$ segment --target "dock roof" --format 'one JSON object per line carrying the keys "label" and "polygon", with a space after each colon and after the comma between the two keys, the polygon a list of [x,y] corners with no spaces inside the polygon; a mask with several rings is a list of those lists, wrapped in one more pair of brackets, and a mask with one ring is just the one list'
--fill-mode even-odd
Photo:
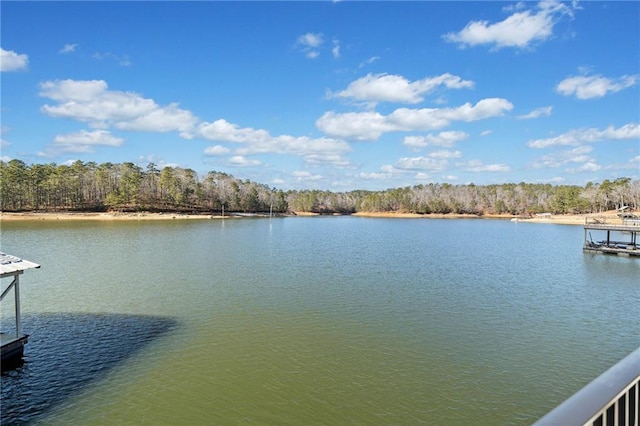
{"label": "dock roof", "polygon": [[0,276],[3,277],[7,276],[16,275],[27,269],[40,268],[39,264],[11,255],[4,253],[0,252]]}

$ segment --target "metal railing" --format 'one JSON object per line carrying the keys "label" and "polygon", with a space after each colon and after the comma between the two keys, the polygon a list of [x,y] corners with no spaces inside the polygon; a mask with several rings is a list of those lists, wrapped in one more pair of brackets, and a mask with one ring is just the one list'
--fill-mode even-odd
{"label": "metal railing", "polygon": [[557,425],[622,426],[640,426],[640,347],[590,383],[535,423],[535,426]]}
{"label": "metal railing", "polygon": [[636,215],[630,215],[626,215],[610,216],[603,216],[593,215],[585,217],[585,225],[596,225],[600,224],[604,225],[627,226],[640,226],[640,216]]}

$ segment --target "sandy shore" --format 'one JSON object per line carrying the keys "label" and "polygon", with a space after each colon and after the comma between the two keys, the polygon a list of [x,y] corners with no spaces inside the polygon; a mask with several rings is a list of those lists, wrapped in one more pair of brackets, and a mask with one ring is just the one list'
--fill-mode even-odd
{"label": "sandy shore", "polygon": [[491,214],[480,216],[468,214],[428,214],[398,213],[356,213],[355,216],[370,217],[405,218],[425,218],[448,219],[476,218],[483,219],[493,219],[510,220],[515,219],[516,222],[530,223],[565,224],[570,225],[585,225],[587,218],[607,219],[608,222],[617,218],[617,211],[610,211],[601,213],[568,215],[556,215],[536,216],[529,218],[522,218],[508,214],[492,215]]}
{"label": "sandy shore", "polygon": [[[118,213],[114,212],[102,213],[49,212],[26,212],[16,213],[0,212],[0,222],[19,221],[63,220],[67,221],[80,220],[110,221],[135,220],[183,220],[212,219],[221,219],[224,217],[217,215],[209,215],[166,213],[150,213],[146,212],[132,213]],[[609,220],[617,218],[615,210],[603,213],[572,215],[559,215],[537,216],[525,219],[509,215],[485,215],[481,216],[466,214],[420,214],[391,212],[387,213],[364,212],[356,213],[353,216],[364,217],[395,218],[450,219],[473,218],[510,220],[515,218],[518,222],[529,223],[584,225],[587,218],[605,218]],[[317,214],[296,212],[296,216],[317,216]],[[225,218],[236,218],[233,216],[225,216]]]}
{"label": "sandy shore", "polygon": [[0,215],[0,221],[37,221],[46,220],[53,221],[57,220],[72,221],[86,220],[95,221],[115,221],[138,220],[165,220],[188,219],[213,219],[222,218],[222,216],[189,214],[165,213],[148,213],[144,212],[136,213],[86,213],[64,212],[30,212],[12,213],[2,212]]}

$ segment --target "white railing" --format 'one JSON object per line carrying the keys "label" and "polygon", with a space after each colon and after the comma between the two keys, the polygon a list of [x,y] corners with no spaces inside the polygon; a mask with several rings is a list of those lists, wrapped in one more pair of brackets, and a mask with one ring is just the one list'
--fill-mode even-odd
{"label": "white railing", "polygon": [[640,426],[640,347],[632,353],[612,367],[535,423],[535,426],[557,425],[606,426]]}

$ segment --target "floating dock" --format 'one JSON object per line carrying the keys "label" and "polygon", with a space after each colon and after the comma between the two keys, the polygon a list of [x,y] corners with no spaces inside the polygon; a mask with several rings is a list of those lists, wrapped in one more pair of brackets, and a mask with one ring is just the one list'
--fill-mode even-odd
{"label": "floating dock", "polygon": [[583,251],[591,253],[613,254],[621,256],[640,256],[640,246],[638,238],[640,231],[640,216],[626,214],[614,219],[587,218],[584,227],[584,242]]}
{"label": "floating dock", "polygon": [[[20,275],[24,273],[24,270],[41,267],[40,265],[5,253],[0,253],[0,281],[2,281],[2,292],[0,296],[0,303],[12,290],[14,294],[15,322],[15,328],[14,332],[0,332],[1,360],[2,370],[7,369],[14,365],[21,360],[24,353],[24,346],[28,341],[28,335],[22,333],[21,324],[19,279]],[[9,285],[5,289],[4,284],[5,277],[12,279]]]}

